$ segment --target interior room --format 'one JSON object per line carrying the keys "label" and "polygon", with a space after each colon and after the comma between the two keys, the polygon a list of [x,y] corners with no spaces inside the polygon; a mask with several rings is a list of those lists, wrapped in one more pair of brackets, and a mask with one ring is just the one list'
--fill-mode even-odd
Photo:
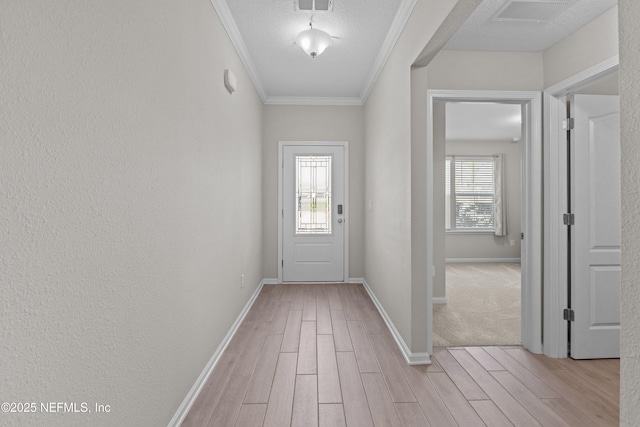
{"label": "interior room", "polygon": [[[1,0],[0,7],[0,381],[2,392],[1,425],[93,426],[284,425],[636,425],[640,417],[638,389],[640,382],[640,263],[639,190],[640,2],[633,0],[388,0],[293,0],[91,1]],[[446,104],[473,102],[519,104],[524,125],[519,143],[505,140],[488,155],[505,153],[508,162],[521,151],[520,233],[516,213],[509,212],[509,230],[502,236],[487,234],[486,256],[465,251],[473,245],[445,239],[444,182],[448,143],[451,156],[473,154],[462,136],[444,144]],[[434,307],[454,293],[445,287],[447,259],[521,259],[520,344],[458,347],[436,345]],[[579,88],[613,73],[616,103],[577,97]]]}
{"label": "interior room", "polygon": [[519,345],[521,324],[520,249],[521,164],[522,160],[520,144],[522,129],[521,106],[517,104],[479,103],[447,103],[445,107],[445,141],[434,142],[445,145],[444,226],[446,232],[444,247],[446,264],[444,293],[439,289],[434,289],[434,313],[433,346]]}

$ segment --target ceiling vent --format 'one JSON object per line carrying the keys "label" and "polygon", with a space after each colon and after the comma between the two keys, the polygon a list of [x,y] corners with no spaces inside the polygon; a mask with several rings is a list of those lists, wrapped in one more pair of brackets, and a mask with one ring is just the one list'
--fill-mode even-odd
{"label": "ceiling vent", "polygon": [[294,6],[296,11],[333,11],[333,0],[294,0]]}
{"label": "ceiling vent", "polygon": [[498,21],[509,21],[528,22],[543,23],[549,21],[568,8],[574,0],[509,0],[498,11],[491,20]]}

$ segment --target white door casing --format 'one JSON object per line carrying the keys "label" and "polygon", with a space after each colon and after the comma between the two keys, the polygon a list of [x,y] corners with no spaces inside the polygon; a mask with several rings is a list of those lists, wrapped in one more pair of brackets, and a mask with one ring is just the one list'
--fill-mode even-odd
{"label": "white door casing", "polygon": [[[521,331],[523,347],[534,353],[542,353],[542,141],[541,137],[542,123],[541,93],[533,91],[489,91],[467,90],[429,90],[427,108],[427,170],[433,171],[433,105],[435,101],[485,101],[521,104],[523,109],[522,160],[522,230],[524,237],[521,248],[522,278],[522,320]],[[433,176],[427,181],[427,236],[433,236],[435,226],[433,222],[434,202]],[[427,342],[428,352],[432,351],[432,307],[433,277],[428,275],[427,279],[428,333]],[[434,258],[433,238],[428,238],[427,243],[427,264],[433,266]]]}
{"label": "white door casing", "polygon": [[346,281],[348,276],[347,259],[348,250],[347,161],[347,142],[281,142],[279,149],[280,170],[279,175],[279,253],[280,257],[279,274],[279,282],[339,282]]}
{"label": "white door casing", "polygon": [[620,250],[621,230],[620,147],[620,116],[619,97],[614,95],[574,95],[570,101],[571,113],[574,120],[574,128],[571,132],[571,209],[574,216],[574,224],[571,228],[571,305],[575,318],[571,323],[571,357],[578,359],[619,357],[620,345]]}
{"label": "white door casing", "polygon": [[544,194],[544,312],[544,354],[550,357],[567,357],[568,330],[566,320],[563,320],[563,310],[569,306],[567,287],[568,265],[568,247],[566,225],[563,224],[563,214],[567,212],[568,188],[567,132],[563,128],[562,123],[567,117],[567,96],[598,80],[618,70],[619,58],[614,56],[583,71],[545,89],[544,100]]}

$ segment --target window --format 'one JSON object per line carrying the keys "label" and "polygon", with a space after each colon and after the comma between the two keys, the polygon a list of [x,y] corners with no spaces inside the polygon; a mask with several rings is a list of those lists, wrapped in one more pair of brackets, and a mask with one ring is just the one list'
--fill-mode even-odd
{"label": "window", "polygon": [[495,231],[494,202],[495,198],[494,187],[494,156],[447,156],[445,167],[445,230],[450,231]]}
{"label": "window", "polygon": [[296,167],[296,205],[296,225],[295,234],[331,234],[331,176],[332,156],[307,155],[295,155]]}

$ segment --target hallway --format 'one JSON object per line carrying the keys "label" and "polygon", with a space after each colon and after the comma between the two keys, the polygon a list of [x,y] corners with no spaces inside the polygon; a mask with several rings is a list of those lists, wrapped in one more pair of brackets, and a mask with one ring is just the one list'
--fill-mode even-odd
{"label": "hallway", "polygon": [[618,425],[619,397],[619,360],[576,361],[535,355],[517,346],[499,347],[435,348],[431,366],[410,366],[406,364],[391,335],[363,286],[359,284],[266,285],[224,353],[182,425],[187,426],[351,426],[382,425],[386,426],[561,425]]}

